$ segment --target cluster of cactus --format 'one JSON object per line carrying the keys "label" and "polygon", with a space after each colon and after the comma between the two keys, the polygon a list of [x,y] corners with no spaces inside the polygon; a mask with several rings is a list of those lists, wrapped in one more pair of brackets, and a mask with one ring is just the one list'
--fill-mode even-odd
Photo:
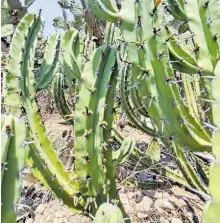
{"label": "cluster of cactus", "polygon": [[[94,222],[123,222],[123,215],[116,206],[107,202],[110,200],[117,203],[114,163],[130,165],[143,157],[141,165],[145,167],[151,164],[151,159],[135,147],[135,142],[126,138],[122,143],[122,137],[115,131],[114,137],[122,144],[120,150],[113,153],[111,148],[113,115],[115,110],[116,85],[118,84],[121,103],[127,115],[133,124],[142,131],[161,140],[162,144],[170,148],[176,157],[180,168],[188,183],[179,179],[184,184],[189,184],[198,190],[207,193],[207,179],[193,153],[212,152],[215,158],[210,171],[209,192],[213,198],[205,208],[204,215],[205,222],[217,223],[219,214],[220,202],[218,191],[220,187],[217,177],[219,173],[219,120],[219,98],[218,91],[220,67],[220,44],[219,39],[220,25],[217,21],[220,16],[220,3],[215,1],[171,0],[164,2],[157,0],[127,0],[123,3],[117,5],[115,0],[89,0],[90,7],[98,16],[112,23],[107,24],[107,30],[103,46],[97,48],[91,40],[91,35],[86,25],[83,29],[83,34],[73,28],[67,30],[60,40],[59,34],[54,34],[47,42],[43,60],[37,73],[34,66],[34,60],[37,42],[43,26],[41,15],[32,14],[26,15],[17,27],[12,40],[9,58],[4,72],[3,89],[4,100],[3,104],[7,117],[2,120],[10,120],[10,127],[17,136],[18,131],[16,126],[25,125],[24,135],[13,138],[11,134],[4,139],[4,153],[2,157],[2,169],[7,168],[5,164],[15,157],[6,156],[11,149],[15,149],[13,140],[21,141],[27,152],[26,159],[34,175],[48,185],[57,197],[63,200],[72,210],[77,212],[88,211],[94,214],[98,208]],[[74,149],[75,171],[67,172],[57,156],[47,135],[37,102],[36,92],[44,89],[54,80],[54,98],[59,111],[68,124],[74,125]],[[66,87],[73,88],[75,107],[74,114],[68,107],[64,91]],[[181,37],[171,25],[170,18],[177,20],[185,29],[184,33],[189,33],[188,37]],[[178,181],[176,176],[170,170],[166,168],[167,176]],[[60,1],[64,9],[69,8],[68,1]],[[7,171],[3,171],[2,184],[7,180]],[[10,208],[12,208],[17,194],[11,198]],[[8,125],[6,121],[2,126],[3,132]],[[21,171],[21,163],[16,169]],[[2,199],[3,206],[8,203]]]}
{"label": "cluster of cactus", "polygon": [[[89,3],[93,11],[99,16],[111,22],[116,24],[121,31],[123,37],[121,40],[126,47],[129,61],[132,67],[132,76],[143,105],[152,121],[157,127],[157,136],[160,137],[164,144],[171,146],[177,156],[179,153],[179,159],[185,162],[180,152],[188,150],[194,152],[212,152],[215,157],[215,161],[210,171],[210,178],[209,191],[213,198],[208,210],[204,214],[206,222],[218,222],[219,197],[218,193],[219,185],[217,174],[219,171],[218,155],[215,147],[219,147],[219,141],[217,137],[219,130],[219,126],[217,120],[219,102],[216,89],[219,69],[220,45],[219,39],[220,25],[219,21],[220,15],[220,5],[218,1],[196,1],[190,0],[186,2],[180,0],[163,1],[127,0],[122,5],[118,10],[115,0],[104,1],[100,0],[91,1]],[[178,21],[185,23],[186,29],[189,33],[188,37],[184,39],[179,38],[178,33],[173,32],[168,18],[169,13]],[[196,87],[193,93],[191,83],[186,78],[191,74],[199,78],[199,84],[194,81]],[[187,97],[188,106],[186,107],[180,94],[180,82],[184,81],[184,85],[183,89]],[[178,72],[185,72],[183,80],[178,81],[175,75]],[[205,115],[203,115],[199,111],[201,107],[205,107]],[[210,111],[209,106],[212,106],[213,116]],[[201,100],[195,101],[196,97]],[[186,43],[190,40],[191,44]],[[213,135],[211,139],[211,131]]]}
{"label": "cluster of cactus", "polygon": [[[4,100],[2,104],[6,112],[6,115],[12,114],[17,118],[24,122],[27,133],[27,136],[23,144],[27,151],[26,160],[34,175],[48,185],[55,195],[59,198],[73,210],[79,212],[88,211],[94,214],[98,206],[110,199],[116,202],[117,199],[114,167],[112,161],[112,151],[110,147],[111,137],[111,127],[113,119],[114,96],[116,87],[118,70],[117,63],[116,48],[104,45],[94,50],[88,62],[88,58],[83,53],[93,49],[94,45],[87,42],[86,36],[84,41],[78,37],[79,33],[76,29],[70,29],[63,35],[61,41],[58,34],[53,35],[48,41],[44,54],[44,59],[38,71],[34,68],[34,59],[38,38],[41,33],[43,22],[41,16],[33,13],[25,16],[18,26],[14,34],[11,45],[9,58],[4,72],[3,91]],[[74,148],[75,172],[66,172],[52,146],[52,144],[47,135],[37,102],[37,92],[46,88],[51,82],[54,77],[54,97],[59,106],[64,118],[69,117],[69,121],[74,121],[75,137]],[[76,104],[76,114],[73,115],[66,104],[63,88],[65,84],[69,86],[74,85]],[[57,67],[59,60],[62,67]],[[59,68],[62,73],[56,73]]]}
{"label": "cluster of cactus", "polygon": [[[10,56],[8,60],[4,71],[3,92],[4,99],[2,105],[6,111],[6,114],[12,114],[20,119],[25,123],[27,131],[27,137],[25,140],[24,145],[27,150],[26,161],[32,168],[33,173],[37,176],[51,188],[58,197],[61,196],[66,204],[72,205],[72,194],[76,193],[77,189],[74,182],[70,183],[71,179],[69,174],[65,172],[63,167],[58,159],[57,155],[52,148],[52,144],[48,138],[45,129],[37,102],[36,94],[38,90],[42,89],[50,83],[53,77],[53,73],[56,69],[58,58],[57,52],[59,52],[59,37],[56,33],[48,42],[44,56],[44,61],[41,66],[39,72],[36,73],[34,67],[34,57],[37,44],[38,36],[43,26],[42,18],[38,15],[32,13],[25,16],[17,27],[12,39],[10,51]],[[61,189],[66,186],[66,191]]]}

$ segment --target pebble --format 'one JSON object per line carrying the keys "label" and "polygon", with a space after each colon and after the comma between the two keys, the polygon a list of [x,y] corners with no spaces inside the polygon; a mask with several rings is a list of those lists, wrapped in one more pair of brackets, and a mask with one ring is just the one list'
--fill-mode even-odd
{"label": "pebble", "polygon": [[24,222],[27,223],[33,223],[35,221],[31,218],[29,218]]}
{"label": "pebble", "polygon": [[183,223],[181,219],[179,218],[173,218],[171,221],[171,223]]}

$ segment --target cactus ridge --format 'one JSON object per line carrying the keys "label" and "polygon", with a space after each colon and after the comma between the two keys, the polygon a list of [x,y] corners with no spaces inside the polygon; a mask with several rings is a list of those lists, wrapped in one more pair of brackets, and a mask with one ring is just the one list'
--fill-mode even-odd
{"label": "cactus ridge", "polygon": [[167,0],[167,4],[164,4],[164,6],[167,10],[175,19],[183,21],[188,19],[187,16],[186,11],[185,13],[184,7],[185,5],[183,0]]}

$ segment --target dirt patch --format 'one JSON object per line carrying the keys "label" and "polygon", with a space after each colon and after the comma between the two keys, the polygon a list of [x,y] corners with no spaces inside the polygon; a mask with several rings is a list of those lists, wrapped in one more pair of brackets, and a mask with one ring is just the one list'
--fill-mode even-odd
{"label": "dirt patch", "polygon": [[[143,190],[135,188],[122,188],[119,192],[119,196],[126,212],[133,223],[140,223],[144,222],[149,223],[201,223],[202,209],[204,204],[197,196],[190,193],[179,187],[174,187],[167,190]],[[38,184],[25,181],[23,191],[23,197],[20,203],[20,222],[35,223],[89,223],[93,221],[90,218],[79,214],[75,214],[71,211],[60,201],[52,196],[49,190],[46,190],[39,182]]]}

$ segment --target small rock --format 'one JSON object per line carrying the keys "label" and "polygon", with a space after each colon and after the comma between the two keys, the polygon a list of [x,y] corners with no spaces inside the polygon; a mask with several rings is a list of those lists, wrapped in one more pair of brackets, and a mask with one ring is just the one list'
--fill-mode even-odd
{"label": "small rock", "polygon": [[120,193],[119,192],[119,196],[122,204],[125,205],[129,205],[129,201],[127,195],[128,194]]}
{"label": "small rock", "polygon": [[157,210],[160,214],[160,216],[165,216],[166,214],[166,213],[163,209],[163,199],[157,199],[154,203],[154,205],[153,205]]}
{"label": "small rock", "polygon": [[187,211],[187,213],[186,214],[189,219],[193,219],[194,215],[191,211]]}
{"label": "small rock", "polygon": [[186,206],[186,202],[182,199],[181,198],[177,198],[174,196],[170,196],[169,199],[169,201],[175,205],[179,208],[181,208],[185,206]]}
{"label": "small rock", "polygon": [[26,223],[33,223],[33,219],[32,218],[28,218],[25,222]]}
{"label": "small rock", "polygon": [[136,202],[137,203],[141,202],[142,199],[144,195],[143,195],[141,191],[137,191],[134,196],[134,198]]}
{"label": "small rock", "polygon": [[164,200],[163,203],[163,208],[170,209],[171,210],[175,209],[171,202],[167,201],[169,200]]}
{"label": "small rock", "polygon": [[130,200],[134,198],[134,193],[132,192],[128,192],[127,195],[128,199]]}
{"label": "small rock", "polygon": [[81,216],[82,219],[81,219],[80,223],[90,223],[91,222],[89,218],[84,216]]}
{"label": "small rock", "polygon": [[163,200],[160,198],[158,199],[154,202],[154,207],[158,210],[162,208],[163,208]]}
{"label": "small rock", "polygon": [[169,209],[171,210],[175,209],[175,208],[171,202],[169,202],[169,200],[161,198],[159,199],[157,199],[154,203],[154,207],[158,209]]}
{"label": "small rock", "polygon": [[170,223],[169,220],[165,219],[167,218],[161,217],[160,220],[161,223]]}
{"label": "small rock", "polygon": [[132,213],[134,208],[130,205],[123,205],[124,208],[126,213],[129,214],[131,214]]}
{"label": "small rock", "polygon": [[90,218],[84,217],[86,216],[75,214],[77,215],[72,216],[69,218],[69,222],[74,223],[85,223],[89,222],[88,219]]}
{"label": "small rock", "polygon": [[144,212],[142,211],[148,212],[150,210],[151,206],[153,203],[153,201],[149,198],[144,196],[141,202],[136,205],[135,210],[135,211]]}
{"label": "small rock", "polygon": [[36,212],[42,214],[44,211],[46,207],[46,204],[41,204],[36,208]]}
{"label": "small rock", "polygon": [[137,217],[141,219],[148,217],[148,213],[138,212],[137,213]]}
{"label": "small rock", "polygon": [[153,201],[149,198],[145,196],[144,195],[142,202],[141,202],[143,205],[143,207],[145,211],[149,211],[151,207],[151,206],[153,203]]}
{"label": "small rock", "polygon": [[164,193],[153,190],[144,190],[143,193],[145,196],[152,198],[157,198],[155,199],[164,198],[168,198],[170,195],[166,192],[162,192]]}
{"label": "small rock", "polygon": [[58,218],[62,218],[64,216],[64,212],[62,211],[57,211],[55,214],[56,217]]}
{"label": "small rock", "polygon": [[171,223],[183,223],[181,219],[177,218],[173,218],[171,221]]}
{"label": "small rock", "polygon": [[56,217],[53,221],[53,223],[64,223],[62,219],[57,219]]}
{"label": "small rock", "polygon": [[48,215],[46,219],[46,223],[53,222],[54,216],[52,215]]}

